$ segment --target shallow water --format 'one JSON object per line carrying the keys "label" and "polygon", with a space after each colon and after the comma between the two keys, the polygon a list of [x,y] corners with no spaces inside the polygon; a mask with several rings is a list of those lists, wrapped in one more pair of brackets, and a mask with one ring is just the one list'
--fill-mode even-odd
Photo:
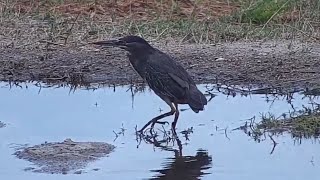
{"label": "shallow water", "polygon": [[[193,127],[193,133],[189,135],[189,140],[185,139],[182,134],[178,134],[182,144],[182,157],[179,157],[179,147],[175,144],[174,151],[165,150],[143,142],[136,142],[135,126],[141,127],[149,120],[160,113],[160,108],[164,111],[168,110],[168,106],[150,91],[136,94],[133,101],[127,87],[117,87],[114,93],[113,88],[100,88],[94,91],[80,90],[70,93],[68,88],[52,88],[42,89],[38,94],[39,88],[34,86],[26,88],[9,88],[1,83],[0,94],[0,121],[7,125],[0,129],[0,179],[75,179],[120,179],[124,180],[141,179],[187,179],[257,179],[317,179],[320,159],[318,151],[320,146],[317,140],[305,139],[300,144],[293,140],[289,134],[273,137],[278,144],[272,154],[270,154],[274,143],[267,137],[265,141],[258,143],[241,131],[231,131],[244,123],[246,119],[269,112],[279,115],[290,110],[292,106],[282,99],[267,103],[264,95],[253,95],[246,97],[230,97],[220,94],[210,101],[205,111],[197,114],[189,110],[181,112],[177,127],[177,132]],[[18,159],[13,155],[15,148],[26,144],[30,146],[47,142],[63,141],[66,137],[76,141],[102,141],[116,145],[115,151],[108,156],[88,165],[82,174],[54,174],[36,173],[23,170],[33,165],[29,162]],[[298,94],[293,101],[294,107],[300,108],[303,104],[307,105],[309,99],[303,99]],[[122,127],[126,130],[117,139],[115,133],[120,132]],[[174,117],[169,117],[165,119],[169,121]],[[204,86],[199,86],[203,92]],[[179,108],[188,108],[186,105]],[[171,126],[165,126],[166,130]]]}

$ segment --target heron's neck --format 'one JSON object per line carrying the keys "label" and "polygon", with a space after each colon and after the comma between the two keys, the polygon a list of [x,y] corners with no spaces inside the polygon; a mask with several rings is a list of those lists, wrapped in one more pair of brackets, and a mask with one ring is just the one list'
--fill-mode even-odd
{"label": "heron's neck", "polygon": [[133,53],[129,52],[128,55],[128,57],[131,63],[135,68],[142,65],[143,64],[148,60],[149,55],[144,53],[135,53],[137,52]]}
{"label": "heron's neck", "polygon": [[145,77],[144,72],[145,74],[145,68],[148,60],[150,56],[153,52],[154,51],[148,50],[144,50],[139,51],[135,51],[134,53],[130,52],[128,53],[128,57],[130,62],[133,67],[143,79]]}
{"label": "heron's neck", "polygon": [[141,47],[137,48],[134,49],[130,50],[129,51],[128,56],[131,62],[132,60],[135,61],[139,61],[144,62],[142,61],[147,61],[147,60],[150,55],[151,54],[155,52],[155,49],[147,47]]}

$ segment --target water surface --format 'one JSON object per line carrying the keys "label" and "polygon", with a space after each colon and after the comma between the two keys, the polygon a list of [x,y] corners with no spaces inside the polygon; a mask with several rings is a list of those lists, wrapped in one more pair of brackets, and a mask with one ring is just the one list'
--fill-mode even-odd
{"label": "water surface", "polygon": [[[243,124],[245,120],[255,116],[259,117],[261,113],[271,112],[279,116],[293,108],[284,100],[277,100],[267,103],[264,95],[241,96],[231,97],[219,94],[206,106],[206,110],[197,114],[190,110],[182,111],[177,126],[177,132],[192,128],[194,132],[189,135],[189,141],[182,134],[178,134],[182,145],[181,150],[175,141],[173,148],[169,142],[168,148],[159,148],[144,142],[137,142],[135,134],[135,126],[141,127],[149,120],[161,112],[168,111],[169,107],[151,92],[147,91],[136,94],[133,102],[131,94],[127,87],[105,88],[100,88],[94,91],[90,90],[79,90],[69,93],[69,88],[42,88],[39,94],[39,88],[29,85],[27,89],[15,87],[10,89],[5,84],[1,84],[0,93],[0,121],[7,125],[0,129],[0,179],[48,179],[120,179],[124,180],[143,179],[218,179],[222,180],[235,179],[258,179],[262,180],[277,179],[316,179],[318,175],[320,157],[318,151],[320,146],[317,140],[304,139],[300,145],[287,134],[282,135],[274,138],[278,144],[271,155],[273,143],[268,137],[259,144],[241,131],[231,131]],[[115,151],[108,156],[88,165],[82,174],[49,174],[26,171],[24,169],[33,166],[30,162],[18,159],[13,155],[15,148],[26,144],[30,146],[47,142],[63,141],[67,138],[77,141],[102,141],[116,145]],[[294,107],[301,108],[303,104],[307,106],[308,99],[296,94],[293,103]],[[119,134],[117,139],[115,133],[121,132],[124,127],[123,134]],[[167,117],[166,121],[171,121],[174,117]],[[180,108],[188,108],[188,106],[180,106]],[[204,86],[198,86],[204,91]],[[171,126],[165,126],[166,130]]]}

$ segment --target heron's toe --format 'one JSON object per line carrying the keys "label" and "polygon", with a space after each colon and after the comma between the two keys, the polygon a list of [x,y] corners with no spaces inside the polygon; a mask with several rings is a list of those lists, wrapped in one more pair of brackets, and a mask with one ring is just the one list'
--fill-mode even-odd
{"label": "heron's toe", "polygon": [[169,124],[169,122],[165,121],[157,121],[156,123],[164,125],[167,124]]}

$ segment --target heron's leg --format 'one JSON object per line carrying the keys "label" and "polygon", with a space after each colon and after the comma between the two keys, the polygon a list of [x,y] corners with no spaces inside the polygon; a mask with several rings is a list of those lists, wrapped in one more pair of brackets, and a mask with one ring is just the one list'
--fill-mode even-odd
{"label": "heron's leg", "polygon": [[176,110],[174,120],[172,123],[172,130],[175,135],[176,133],[176,131],[175,130],[177,122],[179,117],[179,112],[178,105],[179,104],[175,103],[174,104]]}
{"label": "heron's leg", "polygon": [[171,102],[167,102],[168,106],[169,105],[171,109],[172,110],[168,112],[160,115],[152,119],[142,127],[139,131],[141,133],[143,132],[146,127],[147,127],[151,124],[153,125],[150,127],[154,128],[153,127],[157,121],[168,116],[169,116],[173,115],[176,111],[176,110],[172,103]]}

